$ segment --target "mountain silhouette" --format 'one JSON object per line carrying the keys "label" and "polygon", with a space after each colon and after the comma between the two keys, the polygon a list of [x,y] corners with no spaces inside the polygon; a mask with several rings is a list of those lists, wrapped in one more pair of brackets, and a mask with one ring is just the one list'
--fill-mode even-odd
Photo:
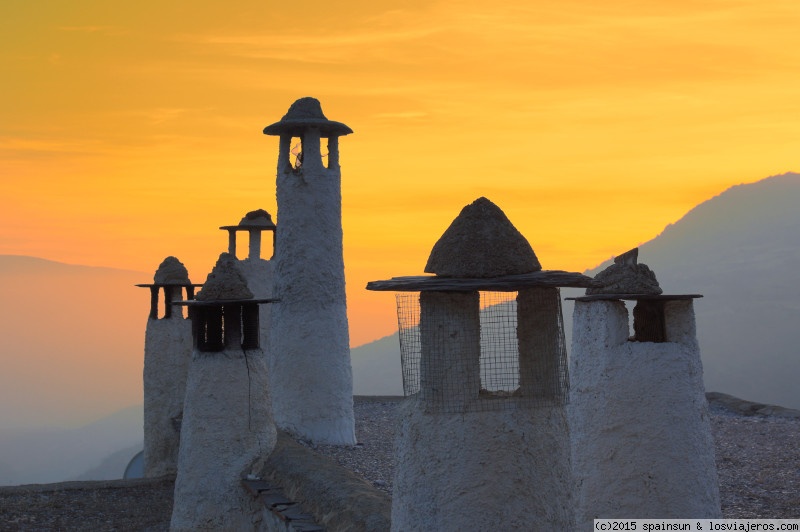
{"label": "mountain silhouette", "polygon": [[[656,238],[639,246],[639,261],[652,267],[665,293],[701,293],[704,297],[694,301],[707,389],[765,403],[800,409],[800,351],[796,340],[800,311],[800,174],[783,174],[754,183],[736,186],[696,206],[677,222],[666,227]],[[0,255],[0,336],[4,339],[0,352],[0,480],[23,483],[46,478],[23,475],[21,459],[10,449],[33,448],[45,441],[121,409],[142,402],[142,372],[144,335],[149,307],[149,292],[132,285],[151,281],[152,273],[71,265],[36,258]],[[398,395],[403,393],[398,338],[395,334],[351,350],[356,395]],[[136,444],[142,423],[133,421],[135,432],[80,459],[81,470],[58,470],[63,462],[42,462],[49,475],[74,476],[97,464],[109,453]],[[568,346],[572,313],[571,301],[563,302]],[[586,273],[592,276],[609,263],[605,263]],[[580,291],[564,290],[562,296],[579,295]],[[58,453],[69,447],[61,444]]]}
{"label": "mountain silhouette", "polygon": [[[666,294],[700,293],[705,297],[694,301],[707,391],[723,392],[750,400],[800,409],[800,392],[796,384],[800,378],[800,349],[796,340],[800,317],[800,174],[786,173],[754,183],[735,186],[698,205],[652,240],[639,246],[639,262],[651,266]],[[359,394],[383,390],[385,394],[401,393],[402,384],[398,338],[396,334],[353,350],[354,391]],[[565,301],[563,306],[568,345],[571,337],[572,302]],[[610,260],[585,273],[593,276],[610,264]],[[582,290],[562,290],[563,297],[581,295]],[[398,368],[389,375],[385,368]]]}
{"label": "mountain silhouette", "polygon": [[[707,390],[723,392],[750,400],[800,409],[800,349],[796,340],[800,315],[800,174],[788,173],[771,177],[755,183],[735,186],[695,207],[677,222],[666,227],[660,235],[639,247],[639,260],[653,269],[665,293],[700,293],[705,297],[695,301],[698,332]],[[591,275],[606,267],[606,263],[587,273]]]}
{"label": "mountain silhouette", "polygon": [[0,255],[0,335],[3,339],[0,349],[0,428],[73,427],[99,418],[119,409],[142,402],[142,376],[144,335],[149,309],[149,293],[133,284],[152,282],[152,274],[116,269],[71,265],[32,257]]}
{"label": "mountain silhouette", "polygon": [[[0,486],[33,483],[49,483],[76,479],[85,480],[95,480],[121,478],[128,462],[142,447],[143,408],[142,404],[125,408],[83,426],[67,429],[54,428],[40,429],[0,429]],[[111,454],[118,454],[114,463],[102,463],[112,458]]]}

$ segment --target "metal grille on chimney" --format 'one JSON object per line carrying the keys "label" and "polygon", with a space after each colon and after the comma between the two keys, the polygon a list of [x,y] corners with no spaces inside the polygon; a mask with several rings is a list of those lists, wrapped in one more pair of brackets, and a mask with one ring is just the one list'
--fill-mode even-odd
{"label": "metal grille on chimney", "polygon": [[[535,288],[517,292],[479,292],[480,304],[477,313],[478,326],[450,328],[446,322],[451,317],[435,315],[437,308],[428,306],[420,328],[420,292],[405,292],[396,294],[404,391],[405,396],[418,395],[429,411],[450,413],[507,410],[565,404],[568,396],[567,359],[559,290],[555,288]],[[458,354],[445,346],[454,342],[466,347]],[[523,306],[522,323],[518,325],[518,300]],[[423,360],[423,328],[426,336],[425,360]],[[468,360],[478,352],[478,361]]]}

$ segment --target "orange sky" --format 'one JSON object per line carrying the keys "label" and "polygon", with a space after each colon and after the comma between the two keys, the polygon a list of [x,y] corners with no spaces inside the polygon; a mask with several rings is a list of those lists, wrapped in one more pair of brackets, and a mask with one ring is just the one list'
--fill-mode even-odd
{"label": "orange sky", "polygon": [[392,296],[363,290],[367,280],[421,273],[431,246],[463,206],[483,194],[498,204],[531,242],[545,268],[581,271],[652,237],[695,205],[732,185],[798,169],[800,109],[800,3],[790,0],[636,2],[618,1],[412,1],[397,9],[392,3],[251,0],[205,1],[6,0],[0,4],[0,198],[0,254],[25,254],[73,263],[153,271],[167,254],[179,256],[195,281],[201,283],[228,240],[218,226],[236,223],[246,211],[262,207],[275,214],[274,184],[278,139],[261,134],[262,127],[279,119],[298,96],[317,96],[328,118],[347,123],[356,133],[341,140],[345,247],[352,344],[357,345],[392,332],[396,328]]}

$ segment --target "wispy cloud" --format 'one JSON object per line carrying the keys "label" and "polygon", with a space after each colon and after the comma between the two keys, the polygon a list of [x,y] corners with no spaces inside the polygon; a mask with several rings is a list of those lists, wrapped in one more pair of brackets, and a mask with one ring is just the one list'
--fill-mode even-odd
{"label": "wispy cloud", "polygon": [[[433,2],[418,10],[390,10],[366,18],[338,19],[332,14],[331,25],[319,32],[298,31],[296,27],[273,29],[271,33],[220,33],[180,35],[175,39],[228,57],[259,62],[285,63],[295,69],[318,68],[314,75],[330,76],[329,67],[341,67],[350,77],[358,68],[359,86],[414,79],[414,83],[447,82],[491,83],[497,87],[519,85],[538,89],[630,84],[661,85],[674,82],[745,78],[770,68],[776,61],[788,61],[764,50],[759,40],[743,42],[741,35],[746,31],[774,39],[765,27],[748,27],[750,18],[758,14],[746,6],[727,7],[716,4],[681,6],[669,10],[649,5],[634,8],[598,9],[589,2],[573,1],[557,8],[524,2],[494,5],[466,0],[449,2]],[[787,47],[788,60],[798,57]]]}
{"label": "wispy cloud", "polygon": [[97,33],[110,36],[116,36],[129,34],[130,31],[118,26],[104,25],[81,25],[79,26],[58,26],[61,31],[70,32]]}
{"label": "wispy cloud", "polygon": [[252,59],[267,59],[300,63],[340,64],[352,62],[365,62],[379,57],[389,59],[386,52],[402,50],[402,45],[427,39],[436,33],[436,29],[408,27],[389,31],[377,31],[367,28],[356,28],[351,32],[331,32],[322,34],[308,35],[304,33],[260,34],[245,35],[233,34],[226,35],[222,34],[199,36],[185,35],[177,37],[179,41],[215,47],[229,55]]}

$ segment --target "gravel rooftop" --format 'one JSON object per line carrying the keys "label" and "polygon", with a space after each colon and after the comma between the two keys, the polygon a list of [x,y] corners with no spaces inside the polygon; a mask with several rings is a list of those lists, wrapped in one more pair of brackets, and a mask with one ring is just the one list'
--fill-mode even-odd
{"label": "gravel rooftop", "polygon": [[[800,513],[800,417],[755,414],[745,415],[742,410],[712,400],[711,415],[724,518],[799,518]],[[0,488],[0,530],[50,531],[55,530],[128,531],[168,531],[172,502],[173,479],[163,478],[17,486]],[[391,494],[392,485],[394,412],[399,399],[387,397],[356,397],[355,406],[359,444],[353,448],[306,445],[353,471],[375,487]]]}

